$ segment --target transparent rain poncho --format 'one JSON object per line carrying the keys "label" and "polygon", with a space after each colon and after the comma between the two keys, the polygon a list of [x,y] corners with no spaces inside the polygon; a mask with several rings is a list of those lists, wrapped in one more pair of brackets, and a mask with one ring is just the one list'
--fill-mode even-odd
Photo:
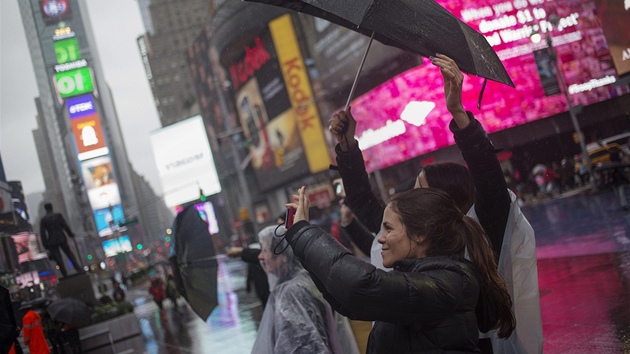
{"label": "transparent rain poncho", "polygon": [[[262,230],[259,234],[262,251],[272,258],[266,268],[269,278],[278,277],[274,285],[270,284],[272,290],[265,308],[252,353],[259,354],[307,353],[342,353],[341,347],[332,310],[300,263],[283,237],[274,236],[274,231],[281,235],[287,231],[281,225],[276,232],[276,226],[271,226]],[[274,248],[277,253],[284,250],[280,255],[274,254]]]}

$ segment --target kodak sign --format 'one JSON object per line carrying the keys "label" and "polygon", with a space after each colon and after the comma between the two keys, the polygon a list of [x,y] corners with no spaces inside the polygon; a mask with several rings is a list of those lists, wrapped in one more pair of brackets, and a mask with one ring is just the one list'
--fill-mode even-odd
{"label": "kodak sign", "polygon": [[304,146],[310,172],[315,173],[323,171],[329,168],[330,160],[323,132],[319,113],[314,100],[308,74],[303,61],[295,32],[291,21],[291,17],[288,13],[270,22],[269,26],[271,34],[277,53],[283,76],[300,135]]}

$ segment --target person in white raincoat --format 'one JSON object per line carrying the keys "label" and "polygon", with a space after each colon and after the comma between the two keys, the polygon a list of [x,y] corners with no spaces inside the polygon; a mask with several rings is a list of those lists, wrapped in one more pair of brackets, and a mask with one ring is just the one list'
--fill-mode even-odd
{"label": "person in white raincoat", "polygon": [[252,350],[252,354],[315,353],[343,354],[342,347],[339,339],[334,316],[330,305],[326,302],[306,271],[297,259],[283,237],[274,236],[276,231],[278,235],[283,235],[287,230],[282,226],[269,226],[259,232],[259,236],[261,247],[260,259],[269,279],[271,291],[259,327],[257,337]]}
{"label": "person in white raincoat", "polygon": [[[470,174],[462,172],[463,166],[459,169],[452,163],[443,163],[425,166],[419,175],[414,188],[427,187],[439,188],[450,194],[462,210],[469,210],[468,214],[480,223],[488,235],[498,261],[499,272],[506,281],[513,303],[513,310],[518,326],[508,339],[498,339],[494,333],[482,334],[479,342],[482,353],[524,353],[533,354],[543,352],[543,337],[539,295],[534,231],[520,209],[513,194],[509,192],[498,160],[495,155],[496,151],[480,123],[462,105],[462,94],[463,76],[454,61],[441,54],[431,59],[434,65],[439,66],[444,78],[447,108],[453,117],[450,128],[468,166]],[[351,114],[341,111],[330,120],[329,129],[339,142],[336,148],[338,165],[346,194],[345,202],[361,222],[372,232],[379,233],[384,207],[372,193],[361,152],[355,139],[356,123]],[[374,240],[371,255],[371,263],[383,269],[379,243]],[[346,125],[347,129],[344,134],[342,128]]]}

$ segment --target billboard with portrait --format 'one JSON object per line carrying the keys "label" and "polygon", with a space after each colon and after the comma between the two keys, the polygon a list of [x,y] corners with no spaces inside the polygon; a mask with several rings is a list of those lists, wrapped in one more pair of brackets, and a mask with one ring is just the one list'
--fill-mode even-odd
{"label": "billboard with portrait", "polygon": [[[489,133],[509,128],[568,111],[568,104],[561,93],[545,96],[545,89],[553,89],[549,82],[542,82],[534,52],[546,47],[546,41],[534,44],[529,37],[535,31],[540,31],[543,37],[550,33],[558,57],[560,70],[565,78],[572,104],[589,105],[628,93],[628,88],[611,85],[617,80],[611,54],[593,2],[585,0],[558,3],[554,2],[513,0],[507,1],[438,0],[440,4],[485,35],[501,59],[515,84],[515,89],[488,80],[480,110],[476,108],[483,79],[475,76],[465,76],[463,101],[466,108],[471,110]],[[381,169],[455,143],[448,127],[451,117],[445,107],[442,76],[438,68],[431,65],[423,65],[409,70],[390,79],[352,102],[352,112],[358,121],[357,138],[362,148],[369,172]],[[551,29],[549,20],[552,10],[559,18],[560,27]],[[630,21],[626,21],[622,30],[630,33]]]}
{"label": "billboard with portrait", "polygon": [[120,204],[121,202],[119,191],[114,175],[112,167],[110,156],[105,156],[83,161],[81,164],[83,178],[92,210],[97,210],[106,208]]}
{"label": "billboard with portrait", "polygon": [[167,206],[174,207],[198,199],[202,190],[205,195],[217,194],[222,190],[203,121],[201,116],[196,116],[157,130],[151,133],[151,140],[154,158],[164,193],[164,199]]}

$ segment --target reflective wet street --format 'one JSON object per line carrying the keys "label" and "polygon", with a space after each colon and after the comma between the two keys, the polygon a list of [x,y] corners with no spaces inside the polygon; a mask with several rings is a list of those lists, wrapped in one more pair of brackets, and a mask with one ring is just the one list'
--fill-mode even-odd
{"label": "reflective wet street", "polygon": [[[543,326],[545,338],[545,353],[630,353],[630,213],[622,211],[613,192],[590,195],[584,191],[573,191],[574,195],[541,202],[534,206],[525,207],[524,211],[536,231]],[[137,287],[129,291],[130,298],[135,300],[135,313],[139,319],[145,340],[147,353],[249,353],[255,340],[257,325],[263,309],[254,294],[245,291],[246,264],[239,260],[225,259],[221,263],[219,278],[219,305],[205,324],[181,299],[177,308],[166,300],[164,310],[160,311],[150,298],[145,288]]]}

